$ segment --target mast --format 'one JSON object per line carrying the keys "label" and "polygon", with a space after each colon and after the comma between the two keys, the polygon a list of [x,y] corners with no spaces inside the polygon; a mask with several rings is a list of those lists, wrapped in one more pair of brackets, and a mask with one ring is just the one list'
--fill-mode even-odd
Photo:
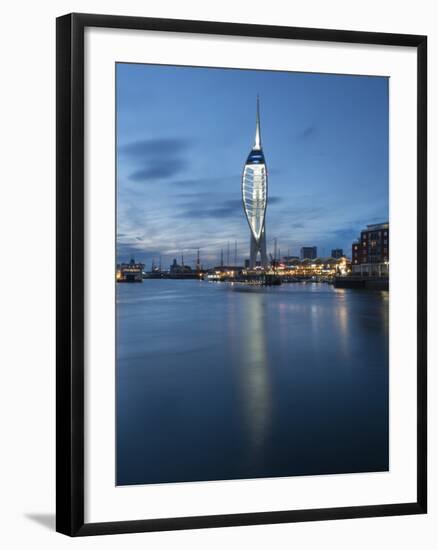
{"label": "mast", "polygon": [[257,94],[257,99],[256,120],[256,129],[254,145],[253,149],[257,150],[261,150],[261,141],[260,122],[260,118],[259,97]]}

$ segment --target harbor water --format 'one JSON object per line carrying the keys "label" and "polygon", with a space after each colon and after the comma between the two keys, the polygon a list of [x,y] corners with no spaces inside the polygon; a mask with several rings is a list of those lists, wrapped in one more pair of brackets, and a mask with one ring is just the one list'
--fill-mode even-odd
{"label": "harbor water", "polygon": [[116,401],[117,485],[382,471],[388,470],[388,292],[336,288],[324,283],[297,283],[271,287],[189,280],[157,280],[134,284],[117,284],[117,346]]}

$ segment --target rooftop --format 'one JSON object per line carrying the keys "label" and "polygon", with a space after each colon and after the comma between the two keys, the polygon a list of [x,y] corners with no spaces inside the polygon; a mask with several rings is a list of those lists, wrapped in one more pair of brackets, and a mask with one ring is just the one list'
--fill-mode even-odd
{"label": "rooftop", "polygon": [[366,230],[373,230],[388,229],[389,227],[389,222],[382,222],[384,223],[376,224],[369,224],[366,226]]}

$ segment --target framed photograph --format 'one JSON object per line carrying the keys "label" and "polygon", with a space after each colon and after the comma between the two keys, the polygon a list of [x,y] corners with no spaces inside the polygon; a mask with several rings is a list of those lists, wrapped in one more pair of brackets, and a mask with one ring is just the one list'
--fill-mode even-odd
{"label": "framed photograph", "polygon": [[57,19],[57,531],[74,536],[426,513],[426,459],[426,36],[422,36],[100,15],[70,14]]}

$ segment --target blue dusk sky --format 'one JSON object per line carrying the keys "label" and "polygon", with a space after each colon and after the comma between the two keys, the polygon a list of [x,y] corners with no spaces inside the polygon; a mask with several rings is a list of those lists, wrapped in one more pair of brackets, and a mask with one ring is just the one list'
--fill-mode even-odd
{"label": "blue dusk sky", "polygon": [[273,253],[275,237],[282,254],[299,255],[301,246],[317,246],[319,256],[329,256],[332,248],[341,248],[351,257],[351,245],[365,225],[388,221],[388,79],[378,77],[165,66],[120,63],[116,65],[117,153],[117,252],[119,261],[128,261],[132,256],[148,265],[161,254],[164,268],[176,257],[180,263],[182,252],[186,264],[193,264],[199,247],[203,266],[218,265],[222,247],[225,261],[228,241],[231,249],[230,259],[234,261],[234,244],[237,240],[239,264],[249,256],[250,231],[243,210],[241,196],[241,176],[243,167],[254,141],[257,93],[260,97],[262,143],[268,171],[268,204],[266,218],[267,251]]}

